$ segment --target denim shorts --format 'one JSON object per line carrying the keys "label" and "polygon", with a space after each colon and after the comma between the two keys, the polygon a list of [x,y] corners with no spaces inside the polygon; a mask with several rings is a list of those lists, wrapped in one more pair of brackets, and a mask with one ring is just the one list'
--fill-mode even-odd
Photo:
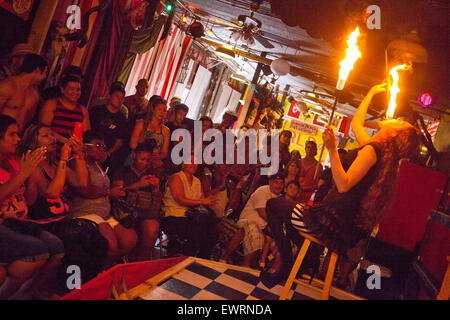
{"label": "denim shorts", "polygon": [[29,262],[34,262],[42,260],[59,258],[63,256],[65,252],[63,242],[56,236],[44,230],[43,230],[37,235],[28,235],[13,230],[1,224],[0,225],[0,263],[11,263],[19,260]]}

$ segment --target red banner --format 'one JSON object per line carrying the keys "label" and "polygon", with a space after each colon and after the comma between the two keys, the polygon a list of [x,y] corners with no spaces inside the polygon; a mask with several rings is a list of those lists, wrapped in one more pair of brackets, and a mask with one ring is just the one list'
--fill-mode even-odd
{"label": "red banner", "polygon": [[0,0],[0,7],[5,9],[18,16],[24,20],[28,20],[29,16],[30,13],[33,7],[34,1],[35,0]]}

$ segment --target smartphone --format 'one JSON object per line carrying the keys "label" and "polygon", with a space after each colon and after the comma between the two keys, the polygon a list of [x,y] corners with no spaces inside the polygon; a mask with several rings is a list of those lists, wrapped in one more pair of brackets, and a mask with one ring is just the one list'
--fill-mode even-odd
{"label": "smartphone", "polygon": [[83,123],[79,122],[76,122],[74,128],[73,136],[79,140],[81,143],[83,139]]}

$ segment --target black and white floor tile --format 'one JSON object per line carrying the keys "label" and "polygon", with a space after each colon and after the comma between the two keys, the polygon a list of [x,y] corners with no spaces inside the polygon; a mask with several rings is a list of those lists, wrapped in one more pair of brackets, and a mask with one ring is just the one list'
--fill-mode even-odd
{"label": "black and white floor tile", "polygon": [[[270,289],[266,287],[260,282],[258,277],[250,273],[234,269],[227,265],[220,265],[208,266],[195,262],[161,283],[158,286],[144,294],[140,295],[139,299],[152,300],[278,300],[283,288],[283,284],[277,285]],[[314,300],[317,296],[317,292],[294,284],[293,289],[289,294],[288,299],[293,300]]]}

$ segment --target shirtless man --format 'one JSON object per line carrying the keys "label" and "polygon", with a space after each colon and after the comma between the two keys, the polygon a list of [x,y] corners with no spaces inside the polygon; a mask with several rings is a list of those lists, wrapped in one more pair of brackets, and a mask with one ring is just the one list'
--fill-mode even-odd
{"label": "shirtless man", "polygon": [[14,118],[17,122],[20,129],[24,128],[28,122],[32,119],[35,113],[40,97],[38,85],[44,81],[47,75],[47,62],[41,56],[34,54],[26,54],[19,75],[10,77],[0,82],[0,114],[8,115]]}
{"label": "shirtless man", "polygon": [[136,86],[136,92],[134,95],[125,97],[124,104],[128,109],[129,113],[129,119],[134,123],[138,117],[145,117],[149,101],[144,97],[147,95],[149,87],[148,81],[145,79],[140,79]]}

